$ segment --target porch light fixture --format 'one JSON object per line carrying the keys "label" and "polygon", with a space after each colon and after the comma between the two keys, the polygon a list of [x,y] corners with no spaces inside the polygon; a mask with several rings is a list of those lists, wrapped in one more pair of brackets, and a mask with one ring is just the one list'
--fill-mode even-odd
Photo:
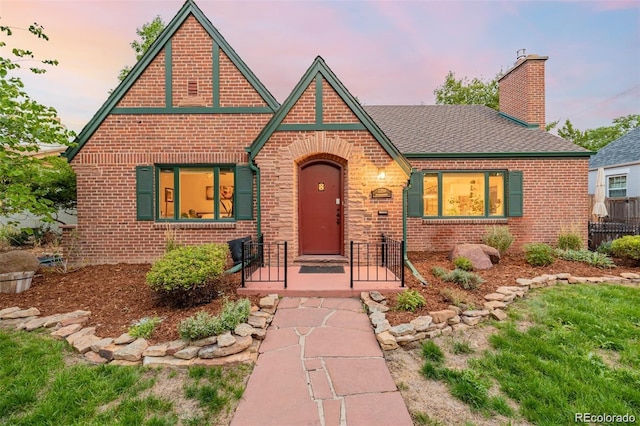
{"label": "porch light fixture", "polygon": [[381,167],[379,169],[378,167],[378,172],[377,174],[378,180],[384,180],[386,177],[386,173],[385,168]]}

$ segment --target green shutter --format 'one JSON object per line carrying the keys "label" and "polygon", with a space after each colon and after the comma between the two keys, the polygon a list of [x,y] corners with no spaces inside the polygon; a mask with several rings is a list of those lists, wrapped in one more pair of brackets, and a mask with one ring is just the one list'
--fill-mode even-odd
{"label": "green shutter", "polygon": [[235,203],[236,201],[235,217],[239,220],[253,220],[253,173],[249,166],[236,166],[236,189],[235,193],[236,198]]}
{"label": "green shutter", "polygon": [[136,166],[136,202],[137,220],[154,220],[153,195],[153,179],[154,167],[150,166]]}
{"label": "green shutter", "polygon": [[508,178],[508,216],[513,217],[523,217],[523,175],[522,171],[509,171]]}
{"label": "green shutter", "polygon": [[410,217],[422,217],[424,208],[423,207],[423,174],[419,172],[412,172],[410,180],[410,186],[408,192],[408,200],[407,215]]}

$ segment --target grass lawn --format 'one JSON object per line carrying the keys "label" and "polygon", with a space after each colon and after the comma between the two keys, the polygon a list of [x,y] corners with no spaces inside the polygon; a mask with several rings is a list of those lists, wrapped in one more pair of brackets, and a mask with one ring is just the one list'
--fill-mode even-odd
{"label": "grass lawn", "polygon": [[152,369],[140,367],[95,366],[79,362],[66,343],[54,340],[47,335],[0,330],[0,425],[173,425],[177,424],[192,425],[218,424],[220,417],[228,416],[242,396],[251,366],[212,368],[194,367],[188,370]]}
{"label": "grass lawn", "polygon": [[[469,360],[467,370],[445,369],[439,348],[431,341],[424,343],[422,351],[425,362],[422,372],[426,378],[446,381],[452,394],[488,416],[499,414],[509,417],[522,417],[535,424],[546,425],[573,424],[576,413],[582,413],[635,416],[635,421],[640,421],[640,289],[610,285],[567,285],[546,288],[530,292],[528,297],[513,304],[509,307],[510,321],[496,325],[500,331],[489,338],[491,349]],[[513,409],[509,399],[516,403],[517,409]],[[612,421],[597,422],[607,424],[617,423]]]}

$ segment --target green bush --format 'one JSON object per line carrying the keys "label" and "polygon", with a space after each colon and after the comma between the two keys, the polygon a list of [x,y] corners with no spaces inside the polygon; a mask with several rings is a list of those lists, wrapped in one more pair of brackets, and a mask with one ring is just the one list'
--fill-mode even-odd
{"label": "green bush", "polygon": [[472,272],[467,271],[459,269],[455,269],[448,274],[446,281],[450,281],[455,283],[459,285],[466,290],[470,290],[477,289],[484,281],[480,276]]}
{"label": "green bush", "polygon": [[443,268],[438,266],[434,266],[433,268],[432,266],[431,272],[435,277],[443,279],[448,273],[448,271],[447,270]]}
{"label": "green bush", "polygon": [[461,257],[458,257],[453,261],[455,268],[466,271],[473,271],[473,265],[470,259],[467,258],[463,256],[459,256]]}
{"label": "green bush", "polygon": [[585,249],[577,250],[565,250],[557,249],[554,254],[560,258],[565,260],[582,262],[600,268],[611,268],[616,266],[611,259],[606,255],[598,252],[592,252]]}
{"label": "green bush", "polygon": [[596,252],[609,256],[612,255],[612,241],[604,241],[597,247]]}
{"label": "green bush", "polygon": [[614,240],[611,245],[611,249],[614,256],[635,261],[640,263],[640,235],[631,236],[629,235],[618,239]]}
{"label": "green bush", "polygon": [[247,321],[250,313],[250,303],[248,299],[241,299],[235,302],[225,302],[221,312],[218,316],[213,316],[204,311],[198,312],[195,316],[189,317],[182,321],[178,327],[178,331],[181,338],[186,339],[195,340],[215,335],[234,330],[239,324]]}
{"label": "green bush", "polygon": [[31,235],[30,230],[24,229],[19,229],[11,225],[5,225],[0,228],[0,239],[3,243],[11,246],[18,247],[26,245],[29,241]]}
{"label": "green bush", "polygon": [[533,266],[546,266],[551,265],[555,261],[554,256],[554,251],[552,247],[546,244],[542,243],[532,243],[524,246],[525,252],[525,258],[527,263]]}
{"label": "green bush", "polygon": [[153,265],[146,277],[147,282],[152,290],[157,291],[189,290],[213,281],[223,274],[229,252],[227,244],[205,244],[207,245],[178,247],[168,252]]}
{"label": "green bush", "polygon": [[178,329],[180,337],[186,340],[195,340],[215,335],[214,330],[217,318],[204,311],[199,311],[196,315],[187,318],[180,322]]}
{"label": "green bush", "polygon": [[426,299],[416,290],[410,289],[402,292],[397,295],[397,308],[400,310],[414,312],[426,304]]}
{"label": "green bush", "polygon": [[499,226],[495,225],[491,227],[488,227],[485,234],[482,238],[483,243],[496,249],[497,249],[501,256],[504,254],[512,244],[515,238],[510,232],[508,226]]}
{"label": "green bush", "polygon": [[152,336],[153,332],[162,319],[157,317],[145,317],[138,321],[128,329],[128,334],[133,337],[149,339]]}
{"label": "green bush", "polygon": [[558,248],[562,250],[575,250],[573,251],[581,250],[583,246],[583,241],[578,232],[574,231],[563,231],[558,235],[558,239],[557,244]]}

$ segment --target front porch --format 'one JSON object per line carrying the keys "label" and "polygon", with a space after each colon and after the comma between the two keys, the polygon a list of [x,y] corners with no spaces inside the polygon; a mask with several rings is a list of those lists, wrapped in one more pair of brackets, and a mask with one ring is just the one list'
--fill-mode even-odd
{"label": "front porch", "polygon": [[274,293],[285,296],[306,297],[357,297],[362,291],[400,292],[404,290],[404,242],[394,240],[382,235],[380,242],[364,243],[350,242],[350,256],[341,262],[318,262],[317,258],[312,262],[298,261],[293,264],[288,263],[287,242],[279,242],[265,243],[262,237],[255,241],[248,241],[243,244],[242,286],[237,290],[240,295],[263,295]]}

